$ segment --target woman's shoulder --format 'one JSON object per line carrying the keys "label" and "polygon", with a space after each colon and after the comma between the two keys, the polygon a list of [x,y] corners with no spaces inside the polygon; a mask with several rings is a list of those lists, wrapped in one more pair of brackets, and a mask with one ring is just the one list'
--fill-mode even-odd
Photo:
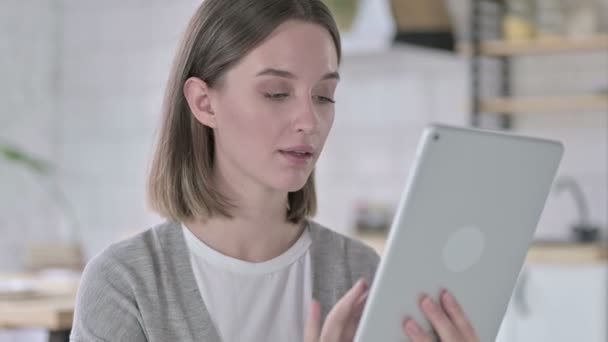
{"label": "woman's shoulder", "polygon": [[92,258],[86,265],[81,278],[76,301],[71,339],[86,341],[109,340],[108,335],[121,340],[138,341],[145,340],[143,325],[144,319],[141,312],[146,311],[148,318],[155,309],[160,295],[167,295],[159,285],[166,276],[165,270],[171,269],[169,251],[164,251],[163,246],[172,244],[179,246],[180,233],[179,224],[164,223],[146,230],[132,237],[110,245]]}
{"label": "woman's shoulder", "polygon": [[373,248],[356,239],[340,233],[312,220],[308,220],[313,244],[317,253],[335,256],[343,256],[346,262],[360,265],[367,264],[375,268],[379,261],[380,257]]}
{"label": "woman's shoulder", "polygon": [[132,274],[142,273],[163,262],[165,255],[172,253],[166,248],[175,248],[180,245],[180,237],[181,232],[179,223],[165,222],[147,229],[133,236],[110,245],[93,257],[86,265],[85,271],[103,274],[109,272],[124,272]]}

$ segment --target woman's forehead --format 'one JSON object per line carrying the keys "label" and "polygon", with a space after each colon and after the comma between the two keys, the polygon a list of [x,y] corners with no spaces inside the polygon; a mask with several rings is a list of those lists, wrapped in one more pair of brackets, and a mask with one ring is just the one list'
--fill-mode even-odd
{"label": "woman's forehead", "polygon": [[259,45],[253,49],[238,63],[237,68],[246,69],[247,74],[255,76],[267,69],[287,71],[297,78],[306,76],[322,78],[329,73],[336,73],[338,68],[337,51],[332,37],[325,28],[317,24],[294,20],[290,20],[282,24],[273,31],[271,35]]}

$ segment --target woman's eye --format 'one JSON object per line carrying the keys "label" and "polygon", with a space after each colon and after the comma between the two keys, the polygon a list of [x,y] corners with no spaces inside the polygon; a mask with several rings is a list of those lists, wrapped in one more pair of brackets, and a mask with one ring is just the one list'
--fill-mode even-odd
{"label": "woman's eye", "polygon": [[335,103],[335,100],[332,99],[328,97],[322,96],[313,96],[315,100],[319,103]]}
{"label": "woman's eye", "polygon": [[274,100],[281,100],[289,96],[289,94],[287,93],[266,93],[263,95],[267,98]]}

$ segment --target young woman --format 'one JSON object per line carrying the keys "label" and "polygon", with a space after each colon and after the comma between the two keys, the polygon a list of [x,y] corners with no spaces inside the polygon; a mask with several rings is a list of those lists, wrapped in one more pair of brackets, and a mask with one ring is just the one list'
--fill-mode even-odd
{"label": "young woman", "polygon": [[[334,93],[339,80],[340,40],[336,25],[325,5],[319,0],[205,0],[191,20],[176,57],[167,88],[161,129],[149,180],[149,195],[152,208],[168,221],[137,236],[109,247],[87,264],[79,291],[71,341],[352,341],[379,258],[370,248],[325,228],[309,219],[316,211],[314,168],[334,120]],[[456,302],[446,291],[438,304],[427,296],[420,303],[442,341],[478,341],[474,331]],[[417,323],[404,317],[403,331],[414,341],[430,341],[431,337],[422,332]]]}

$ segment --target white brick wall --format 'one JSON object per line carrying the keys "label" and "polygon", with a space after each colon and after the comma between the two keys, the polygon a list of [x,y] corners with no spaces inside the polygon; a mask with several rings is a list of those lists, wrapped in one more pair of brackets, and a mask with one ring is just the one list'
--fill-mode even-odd
{"label": "white brick wall", "polygon": [[[38,156],[56,162],[58,178],[74,209],[88,257],[122,236],[128,230],[139,230],[159,221],[157,217],[146,210],[144,199],[144,184],[166,80],[178,38],[199,1],[77,1],[73,0],[41,1],[0,1],[0,103],[4,104],[0,117],[0,137],[15,143]],[[32,176],[18,168],[3,161],[0,165],[1,174],[0,183],[0,270],[18,269],[25,261],[25,240],[46,240],[60,238],[61,212]]]}
{"label": "white brick wall", "polygon": [[64,188],[75,206],[83,237],[89,256],[124,235],[126,231],[141,230],[159,221],[158,217],[147,210],[145,203],[145,181],[160,110],[164,88],[178,39],[199,1],[148,1],[105,2],[91,1],[64,1],[62,55],[62,89],[61,98],[63,119],[61,129],[62,140],[60,155]]}
{"label": "white brick wall", "polygon": [[[57,150],[56,133],[53,129],[56,111],[57,36],[57,12],[52,2],[44,0],[33,0],[29,1],[0,1],[0,102],[2,106],[0,113],[0,139],[10,142],[41,158],[54,159]],[[24,238],[31,239],[50,237],[54,235],[52,230],[58,223],[57,211],[47,194],[40,185],[40,180],[20,166],[8,164],[2,159],[0,165],[0,270],[13,268],[23,262]]]}

